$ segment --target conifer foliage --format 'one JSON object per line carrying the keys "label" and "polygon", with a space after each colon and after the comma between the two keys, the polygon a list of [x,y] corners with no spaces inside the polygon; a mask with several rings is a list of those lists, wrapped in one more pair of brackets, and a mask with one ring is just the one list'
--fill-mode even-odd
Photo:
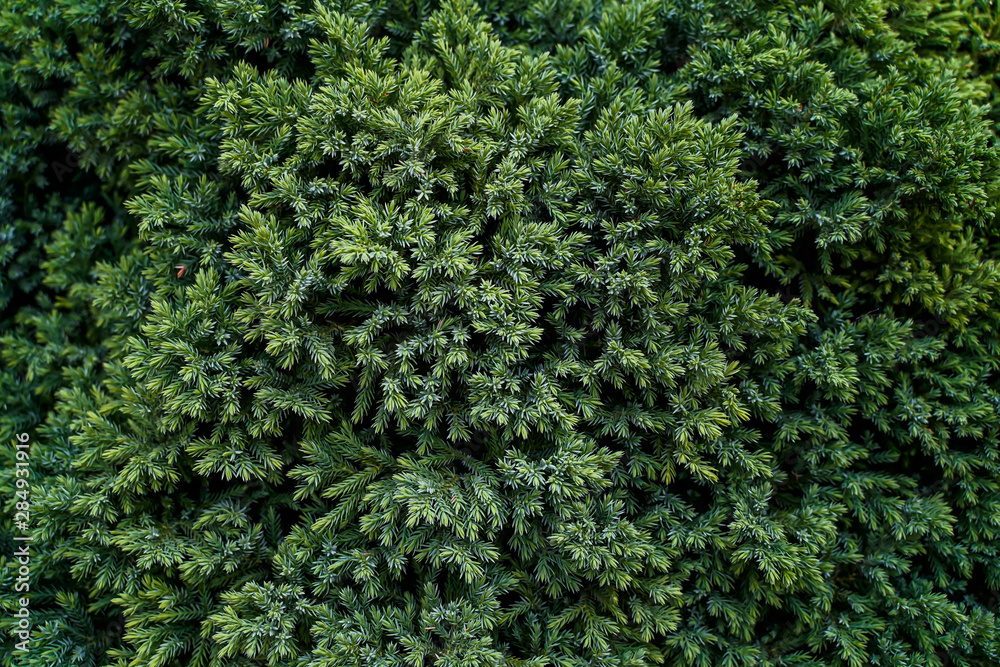
{"label": "conifer foliage", "polygon": [[[1000,664],[1000,238],[995,217],[1000,170],[995,83],[1000,14],[989,2],[678,0],[353,1],[6,0],[0,12],[0,364],[0,438],[31,433],[31,648],[17,650],[13,548],[0,555],[4,665],[98,667],[715,667],[984,667]],[[14,449],[5,445],[0,460],[4,542],[16,544]]]}

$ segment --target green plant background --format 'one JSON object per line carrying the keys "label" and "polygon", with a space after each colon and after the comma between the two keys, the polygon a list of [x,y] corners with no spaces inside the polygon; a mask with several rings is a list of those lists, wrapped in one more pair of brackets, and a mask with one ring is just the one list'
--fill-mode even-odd
{"label": "green plant background", "polygon": [[1000,452],[998,446],[1000,334],[1000,235],[995,218],[1000,161],[997,89],[999,11],[991,2],[671,0],[484,2],[217,0],[5,0],[0,7],[0,421],[3,542],[14,545],[14,434],[31,434],[32,649],[14,653],[14,546],[0,554],[4,665],[106,667],[850,666],[985,667],[1000,664]]}

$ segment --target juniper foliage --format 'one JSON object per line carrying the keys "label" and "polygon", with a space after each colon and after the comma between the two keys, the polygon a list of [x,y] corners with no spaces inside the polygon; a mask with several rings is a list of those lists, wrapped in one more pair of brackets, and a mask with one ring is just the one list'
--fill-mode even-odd
{"label": "juniper foliage", "polygon": [[[580,666],[995,665],[999,658],[998,298],[996,38],[1000,17],[988,2],[847,0],[809,4],[744,0],[509,1],[263,3],[249,0],[8,2],[0,16],[2,299],[1,437],[32,433],[32,651],[3,646],[5,664],[103,667]],[[13,536],[14,453],[3,450],[4,539]],[[13,611],[15,561],[4,554],[0,599]]]}

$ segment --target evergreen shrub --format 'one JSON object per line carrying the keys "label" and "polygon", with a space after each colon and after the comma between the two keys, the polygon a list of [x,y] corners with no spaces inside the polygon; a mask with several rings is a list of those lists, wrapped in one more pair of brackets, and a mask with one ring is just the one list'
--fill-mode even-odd
{"label": "evergreen shrub", "polygon": [[[319,0],[4,0],[0,10],[0,459],[3,664],[21,667],[820,667],[987,667],[1000,664],[1000,231],[997,223],[1000,11],[985,0],[616,0]],[[30,492],[18,496],[17,435],[30,436]],[[16,590],[21,545],[30,545],[30,593]],[[30,600],[30,642],[18,638],[16,610]],[[28,527],[14,520],[25,497],[31,502]]]}

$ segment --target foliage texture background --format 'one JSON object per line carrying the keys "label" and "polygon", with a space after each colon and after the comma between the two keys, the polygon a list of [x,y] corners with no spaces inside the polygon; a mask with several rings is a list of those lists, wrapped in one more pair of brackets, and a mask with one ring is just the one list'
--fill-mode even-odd
{"label": "foliage texture background", "polygon": [[[320,0],[3,0],[0,16],[0,442],[32,434],[32,650],[14,653],[15,560],[2,554],[3,664],[27,667],[302,667],[989,666],[1000,664],[1000,307],[998,11],[990,1],[501,0]],[[0,454],[3,543],[13,544],[14,456],[6,444]]]}

